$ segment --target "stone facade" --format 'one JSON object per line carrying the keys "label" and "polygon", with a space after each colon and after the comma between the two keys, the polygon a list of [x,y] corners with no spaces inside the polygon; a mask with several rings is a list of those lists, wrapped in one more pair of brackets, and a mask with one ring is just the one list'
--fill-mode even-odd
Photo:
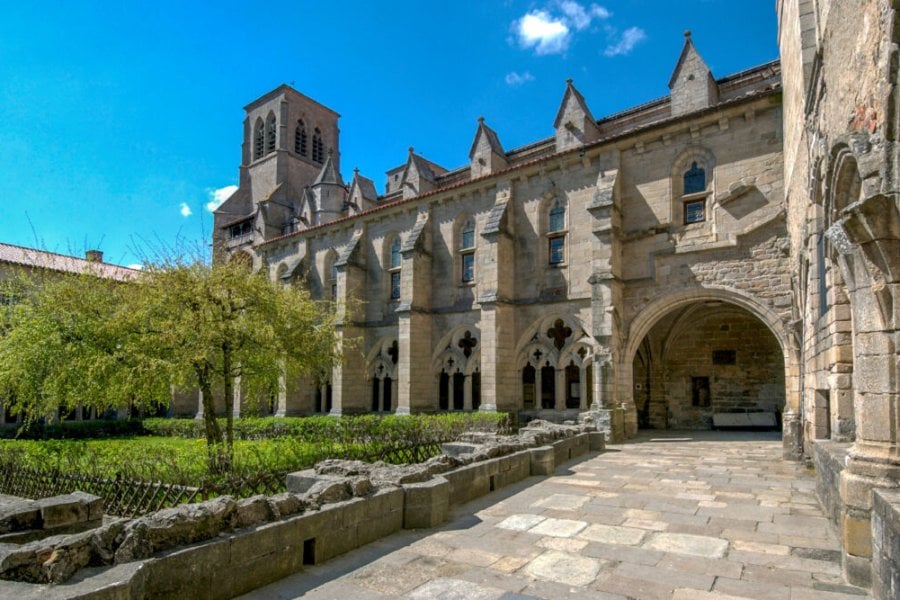
{"label": "stone facade", "polygon": [[[478,119],[467,165],[449,170],[410,151],[404,163],[388,171],[384,194],[357,171],[348,186],[341,177],[336,113],[284,85],[247,106],[240,187],[216,212],[215,240],[220,257],[246,260],[276,279],[308,286],[315,297],[338,302],[343,312],[340,335],[348,342],[342,363],[316,381],[286,382],[275,409],[278,414],[501,410],[559,420],[598,410],[612,440],[635,434],[638,426],[707,428],[716,413],[742,411],[795,414],[798,364],[791,335],[791,267],[783,185],[781,77],[778,61],[715,80],[688,33],[669,84],[671,95],[597,121],[571,79],[566,83],[551,137],[508,152],[484,119]],[[320,132],[322,140],[314,155],[310,131]]]}
{"label": "stone facade", "polygon": [[849,445],[846,464],[836,479],[839,493],[823,493],[839,506],[836,512],[843,538],[845,576],[853,583],[872,586],[875,597],[896,597],[900,590],[885,569],[871,567],[881,545],[883,530],[872,520],[874,489],[897,487],[900,479],[900,367],[898,327],[900,312],[900,198],[898,186],[898,47],[897,3],[884,0],[783,0],[778,2],[779,36],[784,74],[784,168],[791,249],[793,306],[792,335],[798,342],[801,359],[800,383],[803,449],[808,455],[818,439]]}
{"label": "stone facade", "polygon": [[[466,165],[448,170],[410,151],[404,163],[388,172],[384,195],[357,171],[347,186],[340,173],[336,114],[284,85],[248,107],[240,190],[216,212],[215,240],[221,256],[244,259],[283,282],[297,282],[342,307],[341,335],[347,342],[344,362],[315,381],[288,382],[278,400],[278,414],[502,410],[559,420],[589,413],[614,441],[634,434],[638,428],[706,428],[739,411],[781,422],[785,459],[815,458],[815,440],[849,445],[847,466],[839,471],[823,466],[821,488],[843,531],[845,574],[853,583],[871,583],[873,489],[897,487],[900,471],[898,384],[900,221],[896,3],[888,0],[781,0],[777,3],[781,60],[716,79],[688,35],[669,82],[671,95],[598,120],[570,79],[553,122],[554,136],[506,151],[498,134],[479,118]],[[316,155],[304,145],[297,119],[321,133]],[[874,553],[885,542],[876,534]]]}

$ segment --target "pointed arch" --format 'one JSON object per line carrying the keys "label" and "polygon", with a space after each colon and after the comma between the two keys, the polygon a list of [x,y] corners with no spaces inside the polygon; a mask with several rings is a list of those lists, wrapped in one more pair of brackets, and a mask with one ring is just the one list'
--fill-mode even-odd
{"label": "pointed arch", "polygon": [[323,263],[323,269],[321,274],[322,288],[322,300],[337,301],[338,293],[338,282],[336,265],[337,259],[337,253],[335,249],[331,248],[326,252]]}
{"label": "pointed arch", "polygon": [[400,300],[401,294],[401,278],[402,258],[401,254],[402,240],[398,234],[391,232],[384,239],[382,253],[382,260],[386,301],[391,302],[396,302]]}
{"label": "pointed arch", "polygon": [[275,151],[277,144],[277,121],[274,112],[270,112],[267,117],[265,131],[265,153],[268,154]]}
{"label": "pointed arch", "polygon": [[715,155],[708,148],[701,146],[691,146],[679,153],[673,161],[670,174],[670,185],[672,197],[671,223],[683,226],[711,221],[711,209],[710,202],[712,197],[715,165],[716,165]]}
{"label": "pointed arch", "polygon": [[324,144],[321,131],[317,126],[314,130],[312,138],[312,160],[320,164],[324,162]]}
{"label": "pointed arch", "polygon": [[308,149],[307,144],[307,133],[305,124],[303,119],[298,119],[295,131],[294,149],[295,153],[301,156],[307,156]]}
{"label": "pointed arch", "polygon": [[254,128],[253,135],[253,159],[255,160],[263,157],[265,153],[265,125],[262,118],[257,118]]}

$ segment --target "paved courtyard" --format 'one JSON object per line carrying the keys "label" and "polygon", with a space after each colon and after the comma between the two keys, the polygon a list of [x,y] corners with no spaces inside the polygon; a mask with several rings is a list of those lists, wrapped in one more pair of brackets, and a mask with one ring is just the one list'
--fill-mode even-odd
{"label": "paved courtyard", "polygon": [[381,598],[443,599],[614,598],[701,600],[748,598],[779,600],[860,600],[868,595],[845,584],[841,578],[838,540],[816,501],[813,475],[801,465],[781,461],[781,439],[768,433],[669,432],[647,435],[561,467],[553,477],[531,478],[456,509],[447,525],[434,530],[402,532],[244,596],[255,599],[310,598],[358,600]]}

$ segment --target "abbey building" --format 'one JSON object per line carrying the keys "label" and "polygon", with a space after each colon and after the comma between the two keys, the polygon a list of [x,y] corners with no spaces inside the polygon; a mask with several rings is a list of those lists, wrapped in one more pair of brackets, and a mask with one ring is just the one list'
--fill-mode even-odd
{"label": "abbey building", "polygon": [[450,410],[500,410],[560,420],[599,408],[614,437],[630,436],[639,427],[707,428],[716,420],[747,419],[774,426],[787,407],[793,374],[787,354],[791,301],[789,243],[784,200],[781,69],[776,61],[716,80],[688,35],[669,83],[671,96],[598,120],[572,81],[566,82],[553,124],[555,135],[520,148],[505,149],[500,136],[481,118],[475,124],[468,165],[448,169],[410,149],[403,162],[388,172],[383,194],[361,172],[343,180],[337,113],[285,85],[248,105],[239,190],[216,211],[216,243],[234,258],[243,257],[281,281],[302,281],[317,297],[347,304],[340,335],[355,342],[343,362],[316,382],[288,382],[279,400],[279,413],[416,412]]}
{"label": "abbey building", "polygon": [[246,260],[275,279],[309,286],[313,295],[345,306],[339,335],[349,342],[344,362],[313,381],[283,382],[274,411],[280,414],[497,410],[557,420],[591,417],[616,441],[645,428],[702,429],[717,426],[770,426],[782,428],[785,458],[813,457],[831,480],[822,484],[844,536],[844,567],[851,581],[865,583],[878,545],[870,526],[878,511],[872,490],[897,486],[900,478],[900,333],[900,168],[896,142],[900,124],[896,4],[886,0],[780,0],[777,4],[781,59],[732,74],[712,74],[688,33],[673,68],[668,96],[598,120],[571,79],[562,86],[558,112],[546,115],[555,135],[518,148],[504,148],[501,135],[482,119],[475,122],[466,165],[441,166],[409,149],[379,192],[373,180],[355,171],[348,183],[342,176],[337,112],[284,85],[246,106],[239,190],[216,211],[214,242],[232,260]]}

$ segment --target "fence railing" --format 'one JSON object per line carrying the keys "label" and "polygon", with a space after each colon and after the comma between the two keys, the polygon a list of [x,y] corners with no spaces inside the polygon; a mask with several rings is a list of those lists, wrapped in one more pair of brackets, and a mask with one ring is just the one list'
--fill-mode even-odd
{"label": "fence railing", "polygon": [[[98,496],[103,499],[106,514],[124,517],[135,517],[184,504],[204,500],[223,495],[244,498],[259,494],[271,495],[286,491],[285,478],[287,471],[264,471],[247,474],[236,474],[224,480],[208,480],[195,487],[156,481],[143,481],[125,477],[121,474],[111,477],[66,472],[53,468],[43,469],[19,465],[13,460],[1,460],[0,465],[0,493],[31,499],[38,499],[80,491]],[[357,449],[333,458],[361,459],[374,462],[379,460],[393,464],[405,464],[422,462],[440,453],[441,446],[438,441],[411,445],[382,446],[378,449]]]}

